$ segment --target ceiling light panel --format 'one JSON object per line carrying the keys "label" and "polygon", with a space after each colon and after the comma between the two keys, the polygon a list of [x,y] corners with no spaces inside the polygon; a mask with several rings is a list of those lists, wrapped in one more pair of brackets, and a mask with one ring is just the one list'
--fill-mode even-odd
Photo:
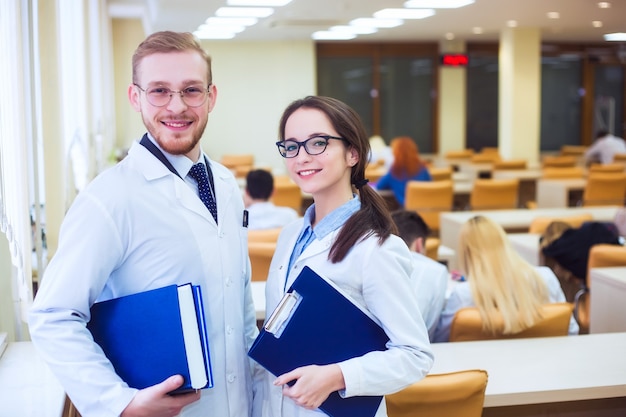
{"label": "ceiling light panel", "polygon": [[414,9],[392,8],[387,8],[376,12],[372,15],[376,18],[387,19],[421,19],[429,17],[434,15],[435,11],[432,9]]}
{"label": "ceiling light panel", "polygon": [[442,8],[440,9],[449,8],[458,8],[466,6],[474,3],[474,0],[409,0],[404,3],[404,7],[409,8],[431,8],[435,9]]}
{"label": "ceiling light panel", "polygon": [[273,14],[273,8],[261,7],[220,7],[215,13],[216,16],[221,17],[249,17],[264,18],[269,16]]}
{"label": "ceiling light panel", "polygon": [[390,28],[399,26],[404,23],[402,19],[389,19],[367,18],[358,18],[350,21],[350,25],[359,26],[363,26],[381,28]]}
{"label": "ceiling light panel", "polygon": [[266,7],[280,7],[285,5],[291,2],[291,0],[227,0],[227,5],[232,6],[245,6]]}

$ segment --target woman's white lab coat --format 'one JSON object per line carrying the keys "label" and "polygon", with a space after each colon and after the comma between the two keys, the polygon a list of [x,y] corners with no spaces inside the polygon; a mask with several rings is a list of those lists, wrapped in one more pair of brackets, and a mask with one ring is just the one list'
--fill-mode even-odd
{"label": "woman's white lab coat", "polygon": [[[303,220],[298,220],[285,227],[279,238],[275,254],[271,263],[266,288],[266,316],[270,315],[285,292],[305,265],[336,284],[345,292],[363,309],[369,311],[383,328],[390,339],[385,352],[376,351],[340,363],[346,386],[344,396],[381,395],[395,392],[423,378],[431,368],[433,361],[427,330],[421,317],[410,281],[412,269],[410,254],[406,245],[399,237],[392,235],[379,247],[378,237],[371,237],[355,245],[342,262],[332,264],[328,259],[329,250],[340,229],[319,240],[314,240],[295,262],[287,279],[289,259],[302,226]],[[263,406],[263,417],[284,417],[321,416],[326,415],[318,410],[307,410],[296,405],[291,399],[282,396],[282,388],[273,386],[274,376],[266,372],[266,396]],[[375,416],[387,416],[384,400]]]}

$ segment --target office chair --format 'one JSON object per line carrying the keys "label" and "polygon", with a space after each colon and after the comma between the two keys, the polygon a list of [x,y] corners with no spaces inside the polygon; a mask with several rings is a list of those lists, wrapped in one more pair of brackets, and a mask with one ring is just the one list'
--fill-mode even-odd
{"label": "office chair", "polygon": [[251,267],[251,281],[266,281],[269,271],[271,261],[275,251],[276,246],[276,242],[260,242],[248,241],[248,248]]}
{"label": "office chair", "polygon": [[472,210],[517,209],[518,200],[519,180],[515,179],[477,179],[474,183],[473,187],[470,193],[470,206]]}
{"label": "office chair", "polygon": [[593,221],[593,216],[589,213],[580,213],[582,214],[568,216],[556,217],[546,217],[542,216],[534,218],[531,222],[529,226],[529,233],[543,234],[546,229],[548,225],[555,221],[561,221],[566,223],[570,225],[571,227],[576,228],[580,227],[583,223],[589,221]]}
{"label": "office chair", "polygon": [[558,336],[568,336],[570,320],[574,306],[570,303],[565,302],[563,303],[551,303],[542,305],[542,311],[543,319],[539,320],[535,325],[518,333],[505,335],[500,333],[492,334],[483,330],[483,323],[477,307],[469,307],[463,308],[457,311],[451,324],[449,342],[504,339]]}
{"label": "office chair", "polygon": [[583,193],[582,206],[599,206],[612,205],[623,206],[625,201],[626,193],[626,173],[590,173],[587,180]]}
{"label": "office chair", "polygon": [[453,206],[453,186],[452,181],[433,181],[429,182],[419,181],[408,181],[405,192],[405,209],[416,211],[423,219],[433,233],[437,233],[439,229],[439,217],[441,212],[451,211]]}
{"label": "office chair", "polygon": [[385,396],[388,417],[478,417],[482,415],[485,393],[488,381],[488,371],[475,369],[442,374],[430,374],[420,381],[396,393]]}
{"label": "office chair", "polygon": [[622,266],[626,266],[626,247],[618,245],[604,244],[598,244],[591,247],[589,254],[587,266],[587,275],[585,287],[578,291],[574,299],[574,316],[578,323],[580,328],[580,333],[584,334],[589,332],[590,315],[590,272],[592,268]]}

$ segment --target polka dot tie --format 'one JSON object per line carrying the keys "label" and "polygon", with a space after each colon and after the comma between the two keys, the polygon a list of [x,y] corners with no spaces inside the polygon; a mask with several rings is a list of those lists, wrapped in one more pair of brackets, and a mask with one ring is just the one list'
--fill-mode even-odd
{"label": "polka dot tie", "polygon": [[212,188],[209,182],[206,170],[203,164],[199,163],[192,166],[191,170],[189,171],[189,175],[196,180],[198,184],[199,196],[202,201],[209,210],[217,224],[217,208],[215,199],[212,192]]}

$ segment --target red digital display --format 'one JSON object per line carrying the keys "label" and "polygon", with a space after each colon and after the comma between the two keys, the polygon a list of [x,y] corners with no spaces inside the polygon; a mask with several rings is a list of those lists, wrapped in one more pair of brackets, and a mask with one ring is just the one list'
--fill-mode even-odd
{"label": "red digital display", "polygon": [[441,64],[445,66],[468,66],[468,58],[466,54],[445,54],[441,56]]}

